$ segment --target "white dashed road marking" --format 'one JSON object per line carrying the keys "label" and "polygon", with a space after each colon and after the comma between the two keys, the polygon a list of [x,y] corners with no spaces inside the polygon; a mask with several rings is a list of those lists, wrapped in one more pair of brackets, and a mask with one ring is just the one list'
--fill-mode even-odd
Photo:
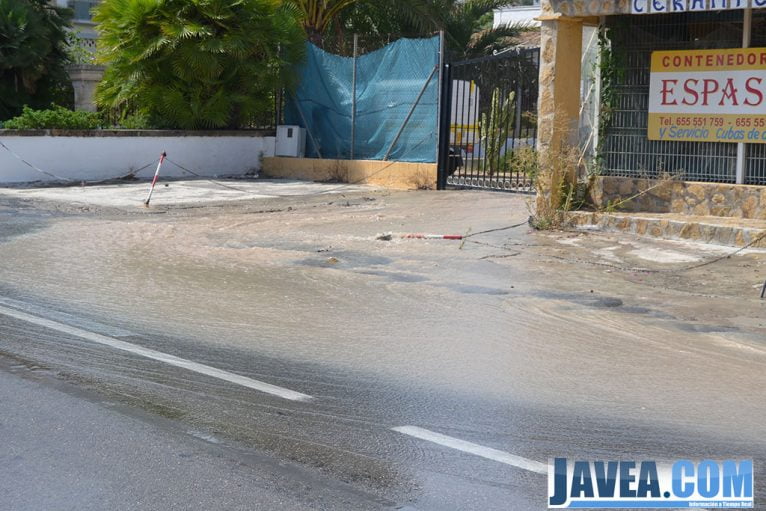
{"label": "white dashed road marking", "polygon": [[144,357],[225,381],[292,401],[309,401],[312,396],[219,369],[133,344],[107,336],[12,309],[0,305],[0,314],[53,330]]}
{"label": "white dashed road marking", "polygon": [[505,452],[444,435],[414,426],[393,427],[391,430],[407,435],[447,447],[482,457],[529,471],[541,474],[548,474],[548,465]]}
{"label": "white dashed road marking", "polygon": [[124,329],[104,324],[73,315],[39,306],[29,303],[4,297],[0,297],[0,305],[5,305],[17,310],[43,317],[69,325],[81,328],[96,333],[117,338],[122,337],[137,336],[138,334]]}

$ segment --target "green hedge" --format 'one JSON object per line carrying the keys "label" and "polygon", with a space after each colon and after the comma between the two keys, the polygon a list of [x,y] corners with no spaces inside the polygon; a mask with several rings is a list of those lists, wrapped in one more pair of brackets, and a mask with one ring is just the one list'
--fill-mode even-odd
{"label": "green hedge", "polygon": [[44,110],[35,110],[27,106],[25,106],[21,115],[6,121],[3,124],[3,128],[8,129],[24,130],[45,129],[96,129],[102,126],[102,122],[101,117],[97,113],[81,111],[74,111],[58,106],[54,106],[50,109]]}

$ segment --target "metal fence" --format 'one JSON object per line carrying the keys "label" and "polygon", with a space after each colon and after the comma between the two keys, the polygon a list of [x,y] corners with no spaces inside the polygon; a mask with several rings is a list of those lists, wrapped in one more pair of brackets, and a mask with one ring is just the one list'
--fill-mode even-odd
{"label": "metal fence", "polygon": [[530,192],[534,190],[533,178],[536,167],[535,147],[537,135],[537,108],[539,63],[540,53],[538,48],[511,50],[495,55],[448,64],[443,75],[440,128],[440,154],[439,159],[440,187],[451,186]]}
{"label": "metal fence", "polygon": [[747,155],[745,180],[745,184],[766,185],[766,144],[749,144],[747,150]]}
{"label": "metal fence", "polygon": [[[766,144],[748,144],[746,152],[747,158],[745,170],[745,184],[766,185]],[[757,9],[752,12],[752,32],[751,47],[766,47],[766,12],[762,10]]]}
{"label": "metal fence", "polygon": [[[734,182],[736,178],[737,145],[732,143],[712,143],[653,141],[647,139],[648,110],[651,52],[657,50],[680,50],[742,47],[743,15],[742,10],[642,16],[616,16],[607,18],[606,25],[611,43],[612,61],[617,70],[613,84],[614,100],[606,126],[601,127],[606,131],[600,151],[604,174],[625,177],[657,177],[666,173],[678,175],[684,180],[715,182]],[[766,181],[766,151],[759,147],[751,151],[749,164],[753,178]]]}

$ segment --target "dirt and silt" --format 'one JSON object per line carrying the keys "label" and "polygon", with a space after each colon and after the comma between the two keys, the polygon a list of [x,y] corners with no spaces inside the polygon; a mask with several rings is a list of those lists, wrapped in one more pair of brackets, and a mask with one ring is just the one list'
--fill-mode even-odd
{"label": "dirt and silt", "polygon": [[[255,200],[163,203],[161,195],[151,208],[89,200],[80,194],[75,203],[32,196],[4,195],[2,210],[0,285],[5,296],[47,304],[144,333],[171,334],[191,351],[200,342],[223,353],[254,352],[268,359],[315,365],[329,372],[397,382],[407,388],[488,399],[667,428],[716,438],[720,444],[764,452],[766,408],[761,391],[766,385],[766,301],[758,297],[766,276],[766,253],[751,249],[727,258],[731,248],[592,232],[536,232],[523,223],[529,215],[528,196],[468,191],[432,192],[389,192],[370,189],[338,190],[333,193],[261,198]],[[461,241],[400,239],[402,233],[465,234],[493,230]],[[390,242],[376,239],[382,233],[395,233]]]}

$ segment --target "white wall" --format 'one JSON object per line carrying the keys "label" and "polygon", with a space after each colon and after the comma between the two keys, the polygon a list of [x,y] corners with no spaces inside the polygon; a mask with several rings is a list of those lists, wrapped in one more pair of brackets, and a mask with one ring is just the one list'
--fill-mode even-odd
{"label": "white wall", "polygon": [[513,22],[516,23],[526,23],[532,26],[540,26],[540,22],[535,20],[541,13],[541,6],[506,7],[498,9],[494,11],[494,27],[496,27]]}
{"label": "white wall", "polygon": [[[253,170],[260,170],[261,157],[274,156],[275,137],[253,136],[31,136],[7,135],[0,132],[0,141],[16,154],[38,168],[61,177],[79,181],[101,180],[120,177],[151,162],[153,165],[139,173],[138,177],[148,178],[152,175],[160,155],[163,151],[167,151],[168,158],[193,171],[207,177],[241,175]],[[0,146],[0,183],[43,181],[56,181],[53,177],[37,172],[12,155],[8,150]],[[160,174],[166,177],[191,177],[170,163],[164,165]]]}

